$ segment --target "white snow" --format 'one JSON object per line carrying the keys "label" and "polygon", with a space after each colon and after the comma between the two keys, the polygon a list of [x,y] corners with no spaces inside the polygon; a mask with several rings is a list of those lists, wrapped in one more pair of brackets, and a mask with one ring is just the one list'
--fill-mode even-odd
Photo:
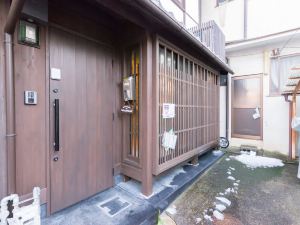
{"label": "white snow", "polygon": [[228,168],[232,170],[235,171],[235,168],[231,167]]}
{"label": "white snow", "polygon": [[219,220],[224,220],[224,215],[218,211],[216,209],[213,213],[214,217]]}
{"label": "white snow", "polygon": [[226,195],[232,192],[233,193],[236,191],[232,188],[227,188],[225,191],[225,193]]}
{"label": "white snow", "polygon": [[223,212],[226,208],[226,206],[222,204],[217,204],[215,208],[217,210],[221,212]]}
{"label": "white snow", "polygon": [[229,161],[230,161],[230,158],[227,158],[224,160]]}
{"label": "white snow", "polygon": [[200,223],[202,219],[201,218],[197,218],[195,219],[196,223],[196,224]]}
{"label": "white snow", "polygon": [[240,185],[237,183],[232,184],[235,186],[236,186]]}
{"label": "white snow", "polygon": [[238,161],[239,161],[247,166],[247,167],[252,169],[257,168],[261,168],[276,167],[280,167],[284,166],[284,165],[281,160],[274,158],[260,156],[248,155],[240,155],[233,157]]}
{"label": "white snow", "polygon": [[227,171],[227,174],[231,175],[231,172],[229,171]]}
{"label": "white snow", "polygon": [[212,152],[214,156],[219,156],[223,154],[223,152],[219,150],[215,150]]}
{"label": "white snow", "polygon": [[231,176],[228,176],[227,179],[235,181],[235,178]]}
{"label": "white snow", "polygon": [[204,214],[204,218],[207,220],[212,221],[214,220],[211,218],[212,217],[206,214],[205,216]]}
{"label": "white snow", "polygon": [[220,202],[227,204],[225,205],[229,206],[231,205],[231,201],[224,197],[216,197],[217,200],[222,201]]}
{"label": "white snow", "polygon": [[177,213],[176,206],[174,205],[172,206],[167,208],[166,211],[168,213],[172,215],[175,215]]}

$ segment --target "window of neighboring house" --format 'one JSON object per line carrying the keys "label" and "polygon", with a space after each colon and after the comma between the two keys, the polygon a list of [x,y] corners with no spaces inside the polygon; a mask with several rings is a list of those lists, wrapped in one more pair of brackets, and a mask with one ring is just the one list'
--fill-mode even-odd
{"label": "window of neighboring house", "polygon": [[269,95],[272,96],[276,96],[281,94],[284,87],[287,81],[290,69],[294,66],[296,65],[300,65],[300,54],[295,55],[285,56],[280,56],[275,58],[271,58],[270,78],[270,82]]}

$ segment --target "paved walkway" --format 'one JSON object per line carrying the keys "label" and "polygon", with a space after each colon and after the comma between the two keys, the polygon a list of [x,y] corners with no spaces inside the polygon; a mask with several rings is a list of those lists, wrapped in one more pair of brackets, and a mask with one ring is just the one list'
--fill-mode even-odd
{"label": "paved walkway", "polygon": [[[213,224],[236,225],[300,225],[300,180],[296,178],[297,172],[297,164],[285,164],[284,167],[266,168],[260,168],[252,169],[237,161],[232,158],[231,159],[227,153],[219,162],[215,164],[187,190],[172,203],[166,212],[178,225],[197,224]],[[217,205],[226,205],[226,209],[220,210],[224,216],[224,220],[218,220],[213,213]],[[217,196],[226,198],[231,202],[230,206],[216,198]],[[231,175],[235,180],[227,179]],[[221,216],[217,212],[216,216]],[[211,216],[211,222],[209,216]]]}
{"label": "paved walkway", "polygon": [[50,225],[121,225],[156,224],[158,213],[159,211],[163,211],[171,202],[197,179],[202,173],[219,159],[221,155],[215,155],[210,152],[198,158],[200,163],[196,166],[188,164],[171,170],[155,178],[153,195],[147,198],[140,193],[140,183],[132,180],[125,182],[121,182],[114,187],[64,210],[57,213],[43,220],[41,224]]}

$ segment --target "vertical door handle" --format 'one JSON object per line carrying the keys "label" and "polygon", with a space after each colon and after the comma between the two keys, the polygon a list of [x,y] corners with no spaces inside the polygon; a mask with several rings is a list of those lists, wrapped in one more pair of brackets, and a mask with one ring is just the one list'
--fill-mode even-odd
{"label": "vertical door handle", "polygon": [[55,151],[59,151],[60,146],[59,133],[59,99],[55,99],[54,102],[54,149]]}

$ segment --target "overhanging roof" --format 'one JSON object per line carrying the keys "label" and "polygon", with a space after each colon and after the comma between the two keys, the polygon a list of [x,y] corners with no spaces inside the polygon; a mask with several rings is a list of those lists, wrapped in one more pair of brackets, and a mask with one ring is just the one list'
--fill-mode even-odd
{"label": "overhanging roof", "polygon": [[145,28],[149,29],[156,31],[166,30],[174,36],[179,37],[185,42],[188,42],[198,53],[201,57],[210,62],[212,66],[216,67],[221,73],[225,74],[229,73],[233,73],[232,69],[207,47],[201,42],[192,34],[188,31],[179,23],[175,19],[170,16],[163,10],[149,0],[133,0],[129,1],[123,0],[95,0],[101,5],[124,17],[134,23],[139,23],[138,25],[142,26]]}

